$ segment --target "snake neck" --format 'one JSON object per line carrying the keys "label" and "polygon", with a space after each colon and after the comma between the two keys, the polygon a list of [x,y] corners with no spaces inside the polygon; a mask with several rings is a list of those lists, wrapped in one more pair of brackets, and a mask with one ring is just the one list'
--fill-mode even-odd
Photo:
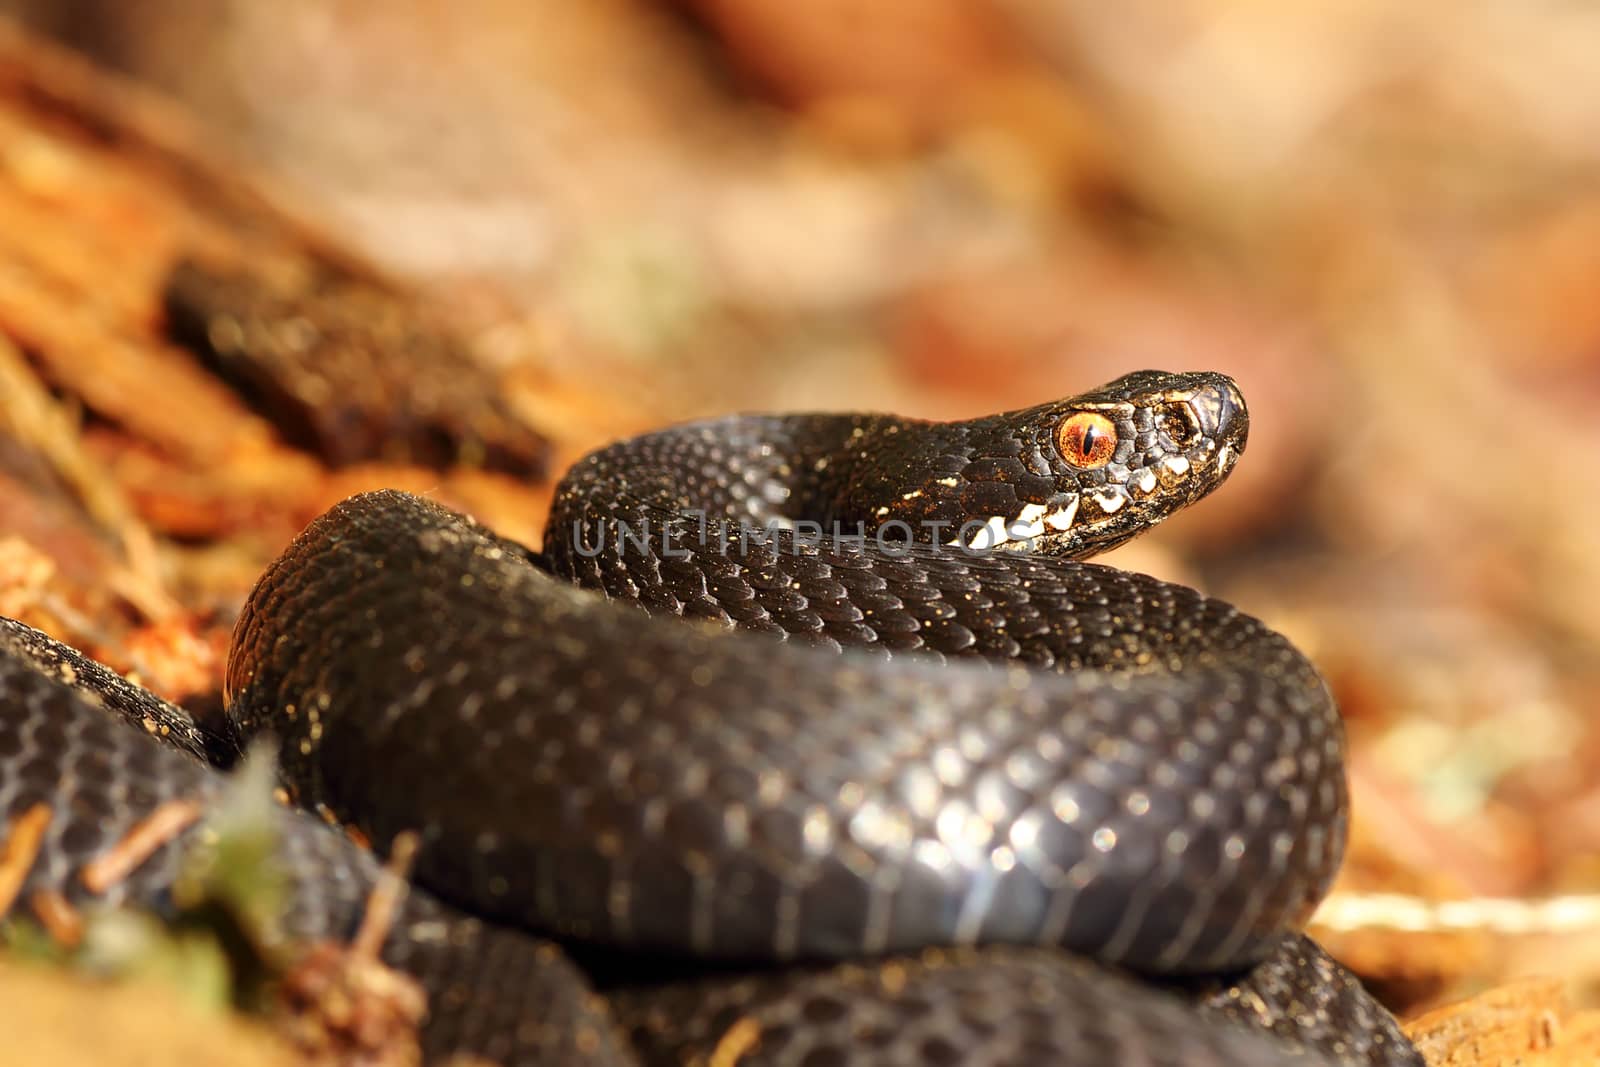
{"label": "snake neck", "polygon": [[686,522],[714,520],[722,527],[815,528],[816,535],[873,536],[880,540],[1028,552],[1083,559],[1131,539],[1209,493],[1225,479],[1246,439],[1249,419],[1233,384],[1217,375],[1146,373],[1127,376],[1097,391],[1020,410],[955,422],[935,422],[875,414],[742,415],[685,424],[605,447],[577,462],[558,489],[546,538],[546,555],[559,558],[567,541],[612,540],[647,524],[646,537]]}
{"label": "snake neck", "polygon": [[672,522],[684,517],[706,517],[759,527],[814,523],[823,531],[854,535],[884,534],[894,540],[947,543],[965,523],[1024,514],[1030,501],[1060,503],[1067,499],[1044,451],[1048,443],[1017,431],[1002,418],[943,423],[874,414],[734,416],[685,424],[597,450],[576,463],[557,488],[544,550],[558,555],[583,526]]}
{"label": "snake neck", "polygon": [[[704,517],[757,526],[786,526],[800,520],[855,530],[876,528],[870,508],[863,506],[863,485],[880,485],[884,479],[883,441],[914,440],[922,423],[889,415],[821,414],[806,416],[735,416],[683,424],[597,450],[574,464],[556,490],[545,540],[545,552],[557,554],[584,524],[650,521],[667,522]],[[911,483],[904,474],[895,483]]]}

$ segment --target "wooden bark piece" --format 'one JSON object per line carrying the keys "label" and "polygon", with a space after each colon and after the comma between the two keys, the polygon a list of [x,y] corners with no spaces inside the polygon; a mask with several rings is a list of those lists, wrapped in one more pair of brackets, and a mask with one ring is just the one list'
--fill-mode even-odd
{"label": "wooden bark piece", "polygon": [[207,365],[266,414],[287,440],[336,467],[377,460],[410,462],[436,469],[461,464],[537,481],[547,473],[548,444],[509,411],[492,382],[448,332],[425,320],[413,303],[370,282],[320,272],[281,279],[184,260],[171,272],[165,288],[168,325],[174,336],[205,359]]}
{"label": "wooden bark piece", "polygon": [[1530,978],[1502,986],[1465,1001],[1429,1012],[1403,1025],[1407,1036],[1415,1043],[1431,1067],[1487,1067],[1503,1065],[1526,1067],[1591,1067],[1600,1061],[1600,1012],[1575,1012],[1562,983],[1553,979]]}
{"label": "wooden bark piece", "polygon": [[[188,665],[137,653],[133,640],[143,623],[160,623],[163,644],[199,648],[225,642],[232,611],[261,569],[302,525],[343,494],[388,485],[421,489],[518,537],[536,536],[543,503],[544,440],[502,400],[498,384],[453,339],[448,307],[433,316],[419,296],[338,247],[261,192],[159,98],[0,18],[0,372],[0,520],[43,564],[12,544],[5,551],[19,577],[0,589],[33,622],[124,669],[139,668],[148,684],[177,697],[197,690],[196,676],[216,666],[203,657]],[[369,389],[393,401],[399,413],[367,434],[371,457],[348,452],[332,458],[360,463],[334,470],[325,455],[304,450],[168,334],[164,297],[176,263],[191,258],[253,275],[338,280],[332,314],[340,342],[372,340],[361,366],[383,371],[389,337],[410,338],[425,362],[448,350],[448,393],[457,400],[430,423],[403,390]],[[435,367],[417,388],[438,393],[441,372]],[[385,333],[361,335],[377,308]],[[427,452],[406,437],[447,445]],[[183,641],[186,627],[198,631],[200,642]]]}

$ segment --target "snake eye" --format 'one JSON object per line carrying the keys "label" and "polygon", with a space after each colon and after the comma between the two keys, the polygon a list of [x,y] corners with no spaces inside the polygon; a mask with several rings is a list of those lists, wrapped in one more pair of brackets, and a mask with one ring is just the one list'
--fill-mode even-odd
{"label": "snake eye", "polygon": [[1057,428],[1056,437],[1061,452],[1070,463],[1082,469],[1094,469],[1103,466],[1110,461],[1117,445],[1117,431],[1111,420],[1101,414],[1090,412],[1078,412],[1064,419]]}

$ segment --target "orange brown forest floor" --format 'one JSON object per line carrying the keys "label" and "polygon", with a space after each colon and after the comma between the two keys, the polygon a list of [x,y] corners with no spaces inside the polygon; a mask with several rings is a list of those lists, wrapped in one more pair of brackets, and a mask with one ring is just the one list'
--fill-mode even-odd
{"label": "orange brown forest floor", "polygon": [[[475,186],[460,173],[361,197],[330,139],[258,121],[230,142],[298,182],[292,196],[243,171],[177,107],[0,22],[0,611],[52,632],[180,703],[216,693],[232,617],[257,573],[305,522],[348,493],[384,484],[421,491],[536,543],[551,481],[484,463],[479,441],[443,457],[394,443],[335,457],[286,433],[171,340],[161,293],[176,262],[197,258],[292,288],[312,277],[340,279],[370,318],[464,355],[490,380],[506,434],[540,434],[549,475],[601,441],[679,417],[739,407],[877,407],[950,418],[1066,394],[1138,365],[1205,366],[1235,374],[1253,405],[1252,448],[1224,493],[1112,561],[1205,586],[1285,630],[1323,666],[1350,724],[1355,823],[1347,869],[1313,932],[1397,1007],[1434,1065],[1595,1063],[1600,1057],[1591,986],[1600,971],[1599,566],[1590,549],[1600,437],[1587,413],[1600,390],[1600,322],[1591,293],[1600,210],[1595,161],[1524,122],[1459,119],[1448,55],[1347,94],[1296,150],[1297,176],[1205,172],[1199,149],[1160,123],[1173,99],[1108,116],[1118,68],[1089,75],[1017,44],[1017,26],[986,5],[925,4],[925,52],[910,59],[865,27],[856,64],[832,62],[830,3],[785,21],[757,4],[555,6],[549,33],[612,69],[492,48],[489,29],[349,15],[323,26],[356,81],[439,31],[456,74],[481,57],[524,111],[469,78],[421,89],[444,123],[457,105],[491,132],[429,135],[492,172]],[[88,1041],[119,1030],[120,1006],[101,1000],[106,1020],[77,1052],[83,1062],[243,1062],[231,1035],[210,1053],[169,1046],[155,1006],[109,1050]],[[0,987],[52,1063],[69,981],[3,964]],[[480,154],[518,120],[549,136],[561,161],[521,160],[522,189]],[[1166,39],[1199,74],[1215,49],[1319,32],[1315,21]],[[299,88],[280,59],[313,16],[293,2],[256,72],[313,104],[333,73]],[[368,127],[349,128],[378,161],[398,149]],[[538,111],[539,92],[584,105],[573,116]],[[1074,26],[1102,59],[1124,45]],[[197,101],[206,69],[166,87]],[[492,0],[476,0],[477,15],[516,17]]]}

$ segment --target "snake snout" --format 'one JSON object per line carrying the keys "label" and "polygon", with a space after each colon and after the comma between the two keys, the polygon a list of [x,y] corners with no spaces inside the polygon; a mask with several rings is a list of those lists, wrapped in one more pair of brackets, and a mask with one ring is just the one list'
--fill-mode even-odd
{"label": "snake snout", "polygon": [[1242,394],[1232,380],[1222,375],[1207,375],[1209,380],[1192,391],[1187,401],[1202,433],[1220,443],[1231,443],[1236,451],[1242,449],[1248,429],[1248,413]]}

